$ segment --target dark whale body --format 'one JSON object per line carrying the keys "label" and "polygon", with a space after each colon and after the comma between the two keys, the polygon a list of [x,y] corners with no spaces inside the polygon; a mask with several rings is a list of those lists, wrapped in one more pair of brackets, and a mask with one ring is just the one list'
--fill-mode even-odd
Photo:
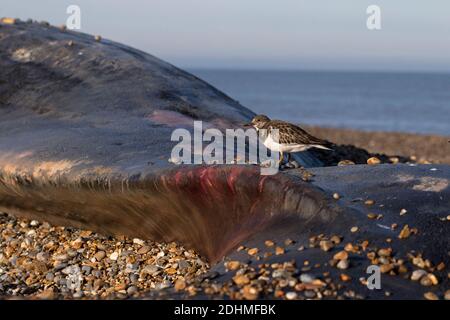
{"label": "dark whale body", "polygon": [[[239,243],[251,247],[261,247],[268,238],[278,241],[290,238],[299,243],[308,243],[309,236],[321,233],[342,235],[346,242],[367,239],[374,245],[383,246],[385,237],[396,238],[397,232],[388,228],[392,223],[407,224],[418,228],[419,234],[391,244],[396,253],[405,255],[410,250],[422,251],[434,263],[443,262],[449,266],[449,224],[440,220],[450,212],[450,170],[448,166],[413,166],[401,165],[359,166],[320,168],[321,162],[305,152],[300,159],[314,175],[310,181],[304,181],[304,170],[291,170],[272,176],[260,176],[258,167],[246,165],[192,165],[176,166],[168,161],[174,142],[170,141],[171,132],[178,127],[191,128],[193,120],[201,120],[209,126],[223,129],[239,127],[255,114],[201,80],[150,55],[108,40],[95,41],[94,37],[35,23],[17,23],[13,25],[0,24],[0,210],[60,224],[87,228],[107,234],[120,234],[165,241],[178,241],[195,248],[215,263],[227,255],[232,259],[247,260],[249,256],[232,251]],[[386,277],[384,281],[385,288],[397,292],[395,298],[421,298],[426,288],[399,277]],[[331,257],[317,249],[302,251],[291,250],[282,256],[271,257],[269,262],[283,259],[327,261]],[[378,209],[385,220],[376,222],[367,219],[367,210],[361,200],[371,198],[384,206]],[[347,272],[355,279],[365,275],[366,261],[360,261]],[[212,269],[220,275],[215,281],[221,281],[230,277],[220,262]],[[441,282],[435,290],[442,292],[449,286],[446,272],[438,273]],[[368,291],[365,296],[381,298],[384,292]],[[408,208],[408,215],[400,220],[398,213],[401,208]],[[355,280],[347,285],[351,288],[363,290]],[[331,197],[336,191],[342,196],[338,202]],[[361,231],[353,234],[348,230],[356,225]]]}

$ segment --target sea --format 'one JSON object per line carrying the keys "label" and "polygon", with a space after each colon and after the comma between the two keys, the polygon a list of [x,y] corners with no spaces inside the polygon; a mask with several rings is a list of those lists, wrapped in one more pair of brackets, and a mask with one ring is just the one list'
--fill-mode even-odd
{"label": "sea", "polygon": [[340,128],[347,128],[371,131],[391,131],[442,135],[450,136],[450,74],[424,73],[309,71],[281,71],[193,69],[189,71],[212,85],[255,112],[265,114],[274,119],[286,120],[295,123]]}

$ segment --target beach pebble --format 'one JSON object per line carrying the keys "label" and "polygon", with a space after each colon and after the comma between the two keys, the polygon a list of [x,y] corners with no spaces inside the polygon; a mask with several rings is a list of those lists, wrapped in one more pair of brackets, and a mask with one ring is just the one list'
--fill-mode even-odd
{"label": "beach pebble", "polygon": [[17,21],[17,19],[8,17],[5,17],[1,19],[0,22],[4,24],[15,24]]}
{"label": "beach pebble", "polygon": [[415,281],[419,281],[423,276],[427,274],[428,273],[424,270],[420,269],[416,270],[414,270],[411,275],[411,280]]}
{"label": "beach pebble", "polygon": [[411,231],[408,225],[405,225],[401,231],[398,236],[399,239],[405,239],[409,237],[411,233]]}
{"label": "beach pebble", "polygon": [[134,238],[133,241],[134,244],[142,245],[141,246],[145,244],[145,241],[137,238]]}
{"label": "beach pebble", "polygon": [[342,239],[342,237],[335,235],[333,235],[330,239],[334,244],[338,244],[341,243]]}
{"label": "beach pebble", "polygon": [[227,261],[229,262],[225,262],[225,267],[229,270],[237,270],[240,266],[240,262],[238,261]]}
{"label": "beach pebble", "polygon": [[340,274],[340,277],[341,281],[346,282],[351,280],[351,277],[349,275],[345,274]]}
{"label": "beach pebble", "polygon": [[61,254],[53,256],[53,259],[57,261],[65,261],[69,259],[69,258],[68,254]]}
{"label": "beach pebble", "polygon": [[275,278],[285,278],[289,276],[289,273],[285,270],[281,269],[277,269],[272,272],[272,277]]}
{"label": "beach pebble", "polygon": [[82,266],[81,270],[83,274],[88,275],[91,273],[92,267],[87,265],[83,265],[85,266]]}
{"label": "beach pebble", "polygon": [[426,275],[424,276],[420,279],[420,284],[423,286],[432,286],[433,284],[431,279]]}
{"label": "beach pebble", "polygon": [[50,272],[48,272],[45,277],[45,279],[49,281],[53,281],[55,277],[54,273]]}
{"label": "beach pebble", "polygon": [[[86,238],[89,238],[93,233],[92,231],[88,230],[83,230],[79,233],[80,237]],[[99,247],[98,244],[97,247]]]}
{"label": "beach pebble", "polygon": [[436,267],[437,270],[440,271],[444,270],[445,268],[445,264],[444,262],[440,262]]}
{"label": "beach pebble", "polygon": [[292,291],[291,292],[287,292],[285,296],[287,300],[293,300],[297,298],[297,293]]}
{"label": "beach pebble", "polygon": [[355,163],[353,161],[349,160],[342,160],[338,162],[338,166],[344,166],[351,165],[355,165]]}
{"label": "beach pebble", "polygon": [[75,240],[71,242],[71,246],[75,249],[80,249],[82,247],[83,243],[83,239],[80,237]]}
{"label": "beach pebble", "polygon": [[242,290],[243,295],[245,299],[250,300],[254,300],[258,298],[259,294],[258,289],[254,287],[249,285],[246,285]]}
{"label": "beach pebble", "polygon": [[333,258],[336,260],[347,260],[348,258],[348,253],[345,251],[343,250],[339,252],[334,255]]}
{"label": "beach pebble", "polygon": [[[180,259],[178,262],[178,267],[180,270],[184,270],[189,268],[190,266],[191,268],[191,264],[185,259]],[[203,264],[200,264],[201,267],[205,267],[207,265]]]}
{"label": "beach pebble", "polygon": [[119,253],[115,251],[116,252],[111,253],[109,257],[110,260],[116,261],[118,259],[119,255]]}
{"label": "beach pebble", "polygon": [[241,286],[249,283],[250,281],[250,280],[247,275],[237,275],[233,277],[233,280],[236,285]]}
{"label": "beach pebble", "polygon": [[397,157],[390,157],[389,160],[392,164],[396,164],[399,163],[400,159]]}
{"label": "beach pebble", "polygon": [[265,246],[269,247],[273,247],[274,246],[274,242],[270,240],[266,240],[265,242]]}
{"label": "beach pebble", "polygon": [[450,300],[450,290],[448,290],[445,292],[444,299],[446,300]]}
{"label": "beach pebble", "polygon": [[39,226],[39,222],[37,220],[33,220],[30,222],[30,226],[35,227]]}
{"label": "beach pebble", "polygon": [[144,246],[146,245],[143,246],[139,249],[137,253],[142,255],[147,253],[152,249],[148,246]]}
{"label": "beach pebble", "polygon": [[147,265],[142,269],[142,273],[144,274],[148,274],[152,276],[153,276],[157,275],[160,271],[160,268],[158,266],[154,265]]}
{"label": "beach pebble", "polygon": [[424,293],[424,295],[425,299],[430,300],[439,300],[439,298],[435,293],[431,292],[428,292]]}
{"label": "beach pebble", "polygon": [[276,247],[275,252],[276,255],[281,255],[285,253],[285,252],[284,248],[280,247]]}
{"label": "beach pebble", "polygon": [[376,219],[377,218],[377,214],[372,213],[369,213],[368,215],[367,213],[367,217],[370,219]]}
{"label": "beach pebble", "polygon": [[97,261],[101,261],[106,255],[107,254],[103,251],[98,251],[94,256]]}
{"label": "beach pebble", "polygon": [[437,278],[434,274],[430,273],[428,273],[420,278],[420,284],[424,286],[428,286],[437,285],[439,282]]}
{"label": "beach pebble", "polygon": [[44,262],[46,263],[49,259],[49,254],[46,252],[40,252],[36,254],[36,259],[39,261]]}
{"label": "beach pebble", "polygon": [[186,283],[184,279],[177,279],[175,282],[175,283],[174,287],[176,291],[180,291],[185,289],[186,287]]}
{"label": "beach pebble", "polygon": [[321,241],[320,241],[319,245],[321,249],[321,250],[326,251],[326,252],[330,250],[334,247],[334,243],[330,240],[323,240]]}
{"label": "beach pebble", "polygon": [[310,274],[306,273],[302,273],[300,276],[300,281],[304,283],[311,283],[316,280],[316,278]]}
{"label": "beach pebble", "polygon": [[135,286],[130,286],[129,288],[128,286],[127,293],[129,295],[133,295],[138,292],[138,288]]}
{"label": "beach pebble", "polygon": [[347,260],[340,260],[337,265],[338,270],[339,269],[343,269],[342,270],[348,269],[349,265],[349,261]]}
{"label": "beach pebble", "polygon": [[372,165],[376,165],[381,163],[380,159],[376,157],[372,157],[368,159],[367,160],[367,164]]}

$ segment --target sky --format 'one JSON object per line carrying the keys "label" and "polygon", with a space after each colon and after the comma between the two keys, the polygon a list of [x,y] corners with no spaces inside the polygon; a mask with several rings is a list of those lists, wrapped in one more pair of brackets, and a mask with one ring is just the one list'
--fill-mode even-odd
{"label": "sky", "polygon": [[[25,19],[45,20],[55,25],[63,25],[69,16],[65,9],[73,3],[81,8],[81,32],[100,35],[105,38],[127,44],[152,54],[182,68],[312,70],[358,70],[450,72],[450,0],[421,1],[393,0],[233,0],[85,0],[81,1],[69,0],[0,0],[0,15]],[[369,5],[378,5],[381,10],[381,30],[368,30],[366,23],[368,16],[366,10]]]}

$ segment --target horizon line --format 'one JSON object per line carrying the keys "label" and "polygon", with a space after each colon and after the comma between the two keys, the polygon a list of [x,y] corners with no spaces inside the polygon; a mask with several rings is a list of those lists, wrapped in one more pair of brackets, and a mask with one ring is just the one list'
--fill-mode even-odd
{"label": "horizon line", "polygon": [[329,69],[307,68],[290,68],[280,67],[276,68],[268,67],[261,68],[253,67],[245,67],[233,66],[227,67],[219,66],[215,67],[195,66],[190,66],[182,65],[177,67],[185,70],[206,71],[234,71],[257,72],[301,72],[324,73],[385,73],[408,74],[435,74],[450,75],[450,70],[415,70],[393,69]]}

